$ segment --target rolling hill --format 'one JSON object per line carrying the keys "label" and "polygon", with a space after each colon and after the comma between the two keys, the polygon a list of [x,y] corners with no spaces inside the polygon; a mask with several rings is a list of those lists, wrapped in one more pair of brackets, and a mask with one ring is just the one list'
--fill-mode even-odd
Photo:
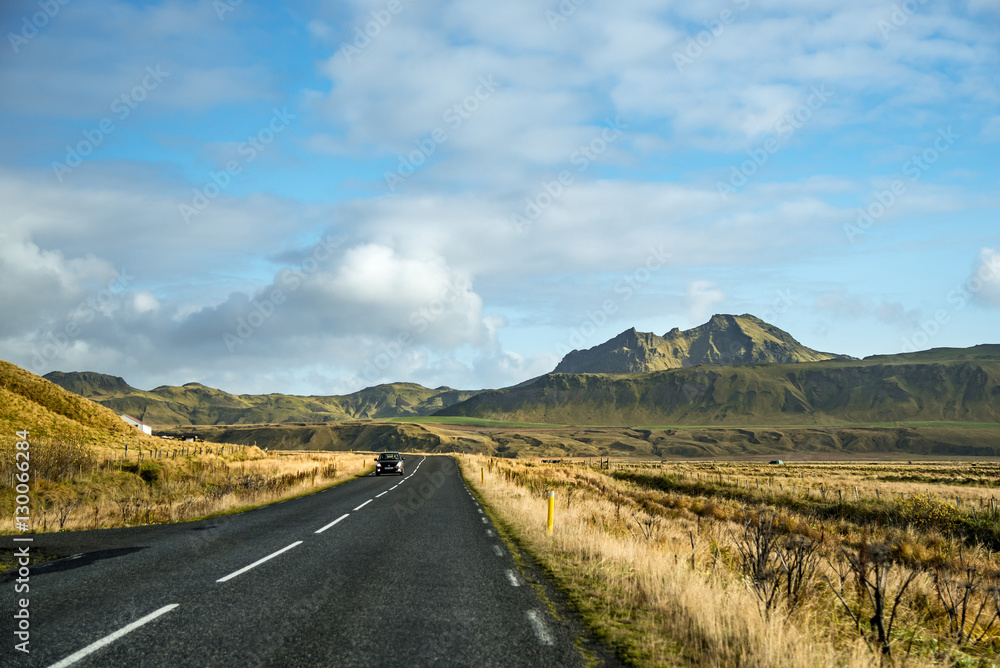
{"label": "rolling hill", "polygon": [[642,373],[704,365],[719,365],[816,362],[827,360],[849,360],[848,356],[820,352],[803,346],[788,333],[751,315],[746,314],[741,316],[715,315],[706,324],[684,331],[675,328],[662,337],[655,334],[638,332],[633,328],[625,331],[607,342],[586,350],[575,350],[567,354],[553,373],[596,373],[613,374]]}
{"label": "rolling hill", "polygon": [[255,395],[235,395],[197,383],[189,383],[182,386],[162,386],[149,391],[132,388],[123,378],[92,372],[50,372],[45,378],[68,390],[97,402],[119,413],[128,413],[155,427],[197,424],[218,425],[299,422],[320,422],[412,416],[424,416],[473,396],[475,392],[456,390],[445,387],[429,389],[415,383],[397,383],[374,386],[345,396],[299,396],[279,394]]}
{"label": "rolling hill", "polygon": [[906,421],[1000,422],[1000,345],[986,345],[964,350],[944,349],[906,355],[779,364],[711,365],[627,375],[551,373],[525,384],[501,390],[484,392],[440,411],[436,415],[582,425],[769,425],[860,424]]}
{"label": "rolling hill", "polygon": [[0,360],[0,443],[11,443],[16,440],[15,433],[20,430],[29,430],[32,441],[43,439],[93,445],[108,445],[134,443],[140,438],[139,432],[122,421],[116,412],[64,389],[49,381],[8,362]]}

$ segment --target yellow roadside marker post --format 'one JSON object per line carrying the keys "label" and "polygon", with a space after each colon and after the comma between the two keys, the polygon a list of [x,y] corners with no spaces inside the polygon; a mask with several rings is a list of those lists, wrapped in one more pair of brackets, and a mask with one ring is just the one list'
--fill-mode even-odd
{"label": "yellow roadside marker post", "polygon": [[548,533],[553,533],[554,519],[554,499],[555,495],[554,492],[549,492],[548,501],[548,506],[547,529]]}
{"label": "yellow roadside marker post", "polygon": [[482,483],[485,483],[485,467],[481,468]]}

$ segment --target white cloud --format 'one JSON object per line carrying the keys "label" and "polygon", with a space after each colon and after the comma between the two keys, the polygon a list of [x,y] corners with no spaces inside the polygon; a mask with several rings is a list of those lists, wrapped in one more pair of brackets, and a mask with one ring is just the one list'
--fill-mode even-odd
{"label": "white cloud", "polygon": [[976,301],[985,306],[994,307],[1000,306],[1000,251],[985,246],[980,252],[976,265],[964,287],[971,293]]}
{"label": "white cloud", "polygon": [[721,290],[716,288],[715,284],[709,281],[699,280],[688,283],[686,290],[686,300],[687,314],[690,321],[699,324],[715,312],[716,306],[725,302],[727,298],[726,294]]}

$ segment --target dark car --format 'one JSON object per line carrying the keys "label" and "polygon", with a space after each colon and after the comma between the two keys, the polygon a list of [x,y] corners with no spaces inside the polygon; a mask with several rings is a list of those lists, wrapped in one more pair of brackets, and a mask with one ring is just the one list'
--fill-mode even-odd
{"label": "dark car", "polygon": [[404,474],[403,463],[404,457],[397,452],[382,452],[375,461],[376,461],[375,475],[378,476],[384,474],[397,474],[401,476]]}

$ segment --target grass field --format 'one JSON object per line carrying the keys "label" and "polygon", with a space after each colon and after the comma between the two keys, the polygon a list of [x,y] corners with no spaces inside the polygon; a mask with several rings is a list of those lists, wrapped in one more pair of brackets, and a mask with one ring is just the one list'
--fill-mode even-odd
{"label": "grass field", "polygon": [[[42,439],[31,439],[28,472],[31,490],[30,527],[35,532],[106,528],[183,521],[230,513],[300,495],[353,478],[369,468],[370,456],[352,453],[304,452],[264,452],[254,447],[178,443],[143,449],[106,448]],[[13,444],[0,444],[0,479],[6,483],[0,494],[0,511],[7,518],[0,527],[0,534],[14,533],[15,485],[20,479]]]}
{"label": "grass field", "polygon": [[[585,461],[555,464],[464,455],[459,458],[466,476],[499,522],[554,574],[596,632],[636,665],[809,666],[987,666],[996,665],[1000,651],[1000,464],[995,459],[970,462],[837,462],[784,465],[721,462],[641,463],[631,460],[612,461],[610,469],[587,466]],[[555,532],[545,532],[547,493],[556,493]]]}

